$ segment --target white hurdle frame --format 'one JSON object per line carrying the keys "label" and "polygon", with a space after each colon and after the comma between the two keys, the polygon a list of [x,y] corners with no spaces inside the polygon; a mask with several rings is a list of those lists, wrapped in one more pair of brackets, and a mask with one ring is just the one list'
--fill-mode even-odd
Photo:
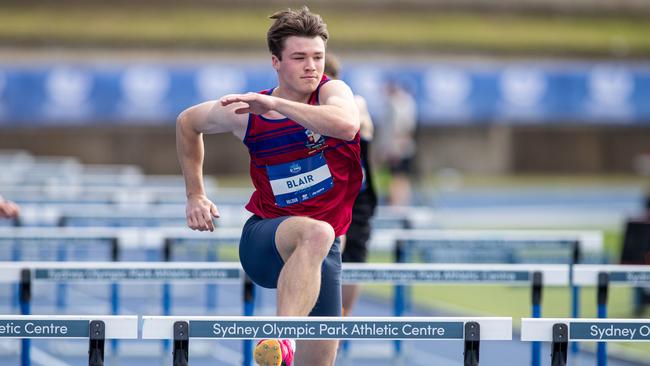
{"label": "white hurdle frame", "polygon": [[[477,366],[479,358],[479,345],[481,340],[512,340],[512,318],[493,318],[477,317],[473,318],[397,317],[220,317],[142,316],[142,339],[172,339],[174,343],[173,366],[187,365],[189,361],[189,338],[202,339],[244,339],[248,340],[260,338],[324,339],[337,340],[355,339],[367,340],[374,339],[393,340],[398,339],[407,340],[464,340],[464,364],[468,366]],[[358,332],[364,335],[353,336],[355,325]],[[227,335],[228,329],[232,329],[236,334]],[[282,330],[289,333],[281,334]]]}
{"label": "white hurdle frame", "polygon": [[[650,342],[650,319],[598,319],[552,318],[541,319],[523,318],[521,325],[521,341],[537,341],[552,342],[551,366],[563,366],[567,365],[568,343],[573,342],[598,342],[598,345],[603,345],[609,342]],[[597,358],[598,365],[607,364],[606,354],[601,354],[600,349]]]}
{"label": "white hurdle frame", "polygon": [[[610,285],[615,286],[650,286],[650,267],[642,265],[576,265],[574,268],[574,280],[577,286],[593,286],[597,287],[597,310],[598,318],[603,319],[607,318],[607,307],[608,289]],[[604,341],[597,344],[597,366],[606,366],[607,362],[607,345]]]}

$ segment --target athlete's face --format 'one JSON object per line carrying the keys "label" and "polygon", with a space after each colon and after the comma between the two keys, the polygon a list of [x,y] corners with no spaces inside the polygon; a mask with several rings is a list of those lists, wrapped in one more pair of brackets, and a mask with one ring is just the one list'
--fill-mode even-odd
{"label": "athlete's face", "polygon": [[317,36],[313,38],[292,36],[286,39],[281,61],[276,56],[272,56],[273,66],[277,70],[280,81],[284,87],[291,89],[296,93],[309,94],[316,90],[323,74],[325,53],[325,44],[322,38]]}

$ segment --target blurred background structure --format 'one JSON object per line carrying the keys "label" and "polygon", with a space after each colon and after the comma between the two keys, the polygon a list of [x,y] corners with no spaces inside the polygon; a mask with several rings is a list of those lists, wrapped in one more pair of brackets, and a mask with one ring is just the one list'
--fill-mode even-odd
{"label": "blurred background structure", "polygon": [[[48,202],[35,202],[36,190],[46,191],[58,204],[77,194],[95,203],[169,203],[175,224],[183,225],[183,192],[175,149],[175,118],[185,107],[229,93],[273,88],[275,79],[265,41],[269,14],[281,8],[307,5],[326,19],[331,37],[328,45],[343,61],[342,79],[366,99],[379,136],[386,127],[386,84],[396,83],[414,98],[416,111],[415,150],[411,163],[412,205],[433,210],[434,217],[419,226],[442,228],[472,228],[585,229],[602,231],[606,262],[621,262],[624,244],[642,249],[627,251],[626,263],[650,264],[650,219],[650,0],[327,0],[299,1],[151,0],[130,1],[70,0],[0,0],[0,194],[22,205],[22,225],[64,225],[58,212],[38,206]],[[205,172],[215,193],[221,187],[249,189],[247,151],[233,135],[206,136]],[[612,294],[614,316],[648,316],[649,293],[636,289]],[[415,294],[422,305],[477,312],[471,299],[453,290],[437,292],[437,300]],[[642,344],[613,351],[642,365],[650,358],[650,348]],[[391,177],[387,166],[376,163],[380,193],[385,204]],[[112,184],[122,188],[104,193],[83,187]],[[231,193],[213,197],[217,205],[229,200],[246,199]],[[503,304],[496,302],[484,312],[498,311]],[[552,315],[567,315],[563,304]],[[59,210],[74,212],[73,205]],[[380,289],[372,295],[386,295]]]}
{"label": "blurred background structure", "polygon": [[[646,61],[650,54],[650,4],[644,1],[478,1],[370,1],[314,1],[309,4],[327,18],[332,35],[329,47],[345,57],[344,77],[356,92],[368,98],[371,111],[380,119],[383,82],[398,78],[417,99],[419,118],[417,171],[427,176],[444,167],[475,174],[634,174],[636,158],[648,151],[650,108],[650,72]],[[275,9],[299,3],[243,1],[234,5],[221,0],[116,2],[72,1],[2,1],[0,16],[0,147],[24,148],[36,154],[78,156],[86,163],[135,163],[151,173],[178,173],[173,152],[173,122],[179,111],[196,102],[217,97],[224,93],[267,88],[273,79],[265,46],[266,16]],[[230,137],[217,137],[218,143],[208,145],[207,171],[223,174],[245,174],[245,151]],[[242,154],[219,154],[215,146]]]}

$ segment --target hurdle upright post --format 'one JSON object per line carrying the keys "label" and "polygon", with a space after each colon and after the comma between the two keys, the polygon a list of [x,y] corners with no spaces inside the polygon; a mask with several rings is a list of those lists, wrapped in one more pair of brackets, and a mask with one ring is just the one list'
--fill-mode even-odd
{"label": "hurdle upright post", "polygon": [[89,359],[88,366],[104,366],[104,360],[105,338],[105,322],[98,320],[94,320],[89,323]]}
{"label": "hurdle upright post", "polygon": [[[171,315],[172,300],[171,287],[171,283],[165,282],[162,286],[162,309],[163,315]],[[173,239],[169,238],[165,238],[163,250],[163,262],[170,262],[172,258],[173,244]],[[168,352],[170,344],[168,340],[163,340],[162,344],[164,352]]]}
{"label": "hurdle upright post", "polygon": [[[405,308],[406,286],[398,284],[394,286],[394,316],[399,317],[403,315]],[[398,239],[395,244],[395,248],[394,255],[395,263],[405,263],[407,254],[406,251],[406,243],[403,239]],[[397,357],[401,354],[401,340],[394,340],[394,349]]]}
{"label": "hurdle upright post", "polygon": [[[609,278],[609,274],[605,272],[598,273],[597,305],[598,309],[598,318],[602,319],[607,318],[607,302],[608,294]],[[598,342],[597,347],[597,366],[607,366],[607,346],[606,342]]]}
{"label": "hurdle upright post", "polygon": [[[248,275],[244,274],[244,289],[243,296],[244,316],[252,316],[254,313],[255,291],[255,285]],[[253,341],[249,339],[245,339],[242,344],[243,348],[243,366],[248,366],[252,365]]]}
{"label": "hurdle upright post", "polygon": [[[214,313],[217,307],[218,295],[218,289],[217,285],[213,284],[206,284],[206,302],[205,306],[208,313]],[[208,243],[206,250],[206,260],[209,262],[218,262],[219,260],[218,245],[210,245],[213,243]]]}
{"label": "hurdle upright post", "polygon": [[567,359],[568,339],[568,327],[562,323],[558,323],[553,325],[551,366],[566,366]]}
{"label": "hurdle upright post", "polygon": [[189,360],[189,323],[186,321],[176,321],[173,326],[173,366],[188,366]]}
{"label": "hurdle upright post", "polygon": [[[119,288],[119,283],[111,283],[111,307],[113,315],[118,315],[120,311]],[[119,261],[120,255],[120,251],[119,242],[118,238],[111,238],[111,261],[115,262]],[[111,339],[111,345],[113,353],[117,353],[118,343],[119,341],[116,339]]]}
{"label": "hurdle upright post", "polygon": [[[541,272],[537,271],[533,273],[532,280],[532,318],[540,318],[541,316],[542,287],[543,279]],[[536,341],[531,343],[531,356],[532,366],[541,366],[541,343]]]}
{"label": "hurdle upright post", "polygon": [[479,366],[480,335],[480,323],[471,321],[466,323],[464,327],[464,366]]}
{"label": "hurdle upright post", "polygon": [[[577,240],[573,242],[571,262],[569,264],[569,284],[571,288],[572,293],[571,297],[572,307],[572,318],[580,318],[580,288],[575,285],[573,277],[573,272],[574,265],[579,264],[582,260],[582,255],[580,245],[580,241]],[[577,342],[573,342],[571,345],[572,352],[577,353],[579,352],[579,347]]]}
{"label": "hurdle upright post", "polygon": [[[57,287],[56,296],[56,307],[59,312],[63,312],[66,306],[67,291],[68,287],[66,283],[59,283],[55,286]],[[57,243],[56,256],[56,261],[63,262],[67,261],[67,250],[66,243],[64,242],[62,243]]]}
{"label": "hurdle upright post", "polygon": [[[27,269],[22,269],[21,274],[19,288],[19,297],[21,313],[23,315],[29,315],[31,311],[30,303],[31,301],[31,270]],[[31,341],[29,338],[21,339],[21,366],[30,366],[30,353]]]}

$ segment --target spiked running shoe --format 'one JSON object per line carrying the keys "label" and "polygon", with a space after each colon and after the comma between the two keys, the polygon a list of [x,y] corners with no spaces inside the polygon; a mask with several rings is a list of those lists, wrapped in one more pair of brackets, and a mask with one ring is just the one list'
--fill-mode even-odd
{"label": "spiked running shoe", "polygon": [[261,366],[291,366],[293,361],[295,346],[295,341],[287,339],[265,339],[259,341],[256,346],[254,352],[254,358],[256,363]]}

